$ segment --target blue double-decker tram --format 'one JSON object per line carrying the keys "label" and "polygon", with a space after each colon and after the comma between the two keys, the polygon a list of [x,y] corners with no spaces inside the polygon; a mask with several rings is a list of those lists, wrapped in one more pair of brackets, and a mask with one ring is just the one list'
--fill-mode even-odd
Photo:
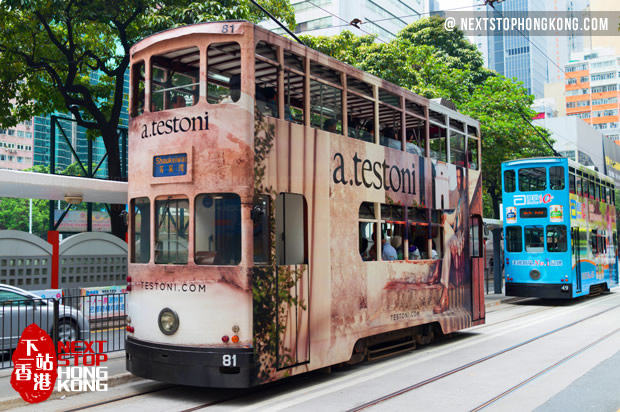
{"label": "blue double-decker tram", "polygon": [[618,269],[615,191],[613,179],[565,158],[533,158],[503,162],[502,167],[502,180],[503,186],[506,296],[514,296],[569,299],[597,292],[607,291],[618,284]]}

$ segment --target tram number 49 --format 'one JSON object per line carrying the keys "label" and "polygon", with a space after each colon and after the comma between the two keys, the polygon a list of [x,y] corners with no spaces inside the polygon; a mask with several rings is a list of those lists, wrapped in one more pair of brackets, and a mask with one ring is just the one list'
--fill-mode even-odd
{"label": "tram number 49", "polygon": [[223,355],[222,360],[222,365],[225,367],[235,367],[236,365],[236,355],[231,355],[225,354],[227,355]]}
{"label": "tram number 49", "polygon": [[235,25],[233,24],[223,24],[221,32],[224,33],[234,33]]}

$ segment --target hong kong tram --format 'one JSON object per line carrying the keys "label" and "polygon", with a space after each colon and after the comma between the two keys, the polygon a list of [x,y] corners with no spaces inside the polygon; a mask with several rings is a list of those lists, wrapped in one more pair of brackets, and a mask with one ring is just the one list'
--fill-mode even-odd
{"label": "hong kong tram", "polygon": [[232,21],[185,26],[149,36],[131,48],[129,167],[130,230],[129,245],[127,368],[134,374],[159,381],[210,387],[247,387],[341,363],[373,359],[429,341],[433,337],[484,323],[480,156],[479,123],[451,109],[448,101],[431,101],[247,22]]}
{"label": "hong kong tram", "polygon": [[609,290],[618,285],[618,273],[617,238],[614,182],[611,178],[565,158],[536,158],[510,161],[502,163],[503,186],[506,295],[515,296],[568,299]]}

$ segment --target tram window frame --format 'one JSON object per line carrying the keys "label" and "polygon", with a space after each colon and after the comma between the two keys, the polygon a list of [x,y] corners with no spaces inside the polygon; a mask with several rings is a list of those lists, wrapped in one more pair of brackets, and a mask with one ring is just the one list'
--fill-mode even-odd
{"label": "tram window frame", "polygon": [[[343,134],[342,126],[343,88],[327,82],[317,77],[310,76],[310,126],[316,129],[322,130],[341,135]],[[333,95],[329,96],[325,102],[324,97],[324,90],[329,94],[333,93]],[[318,97],[313,97],[318,85]],[[332,126],[335,127],[335,130],[330,130]],[[332,111],[331,115],[327,114]],[[332,104],[329,100],[333,100]],[[328,113],[324,114],[325,110]]]}
{"label": "tram window frame", "polygon": [[569,173],[569,192],[572,194],[576,194],[576,177],[573,173]]}
{"label": "tram window frame", "polygon": [[[150,262],[151,238],[151,203],[149,197],[132,198],[130,203],[131,217],[131,229],[130,234],[131,250],[130,263],[145,264]],[[138,223],[140,227],[140,234],[138,237]]]}
{"label": "tram window frame", "polygon": [[[557,252],[564,252],[568,251],[567,229],[566,225],[547,225],[546,232],[546,247],[548,252],[556,253]],[[550,246],[550,240],[549,236],[552,232],[552,245],[555,244],[555,246]],[[557,233],[557,239],[554,237]],[[560,242],[563,240],[563,243]]]}
{"label": "tram window frame", "polygon": [[375,113],[375,102],[373,99],[356,92],[349,90],[347,85],[347,108],[348,128],[347,135],[351,138],[368,142],[375,143],[375,129],[374,125]]}
{"label": "tram window frame", "polygon": [[254,73],[255,79],[255,116],[261,115],[269,117],[280,118],[279,107],[279,89],[281,72],[278,60],[278,47],[262,40],[255,45],[255,57],[254,55],[255,67]]}
{"label": "tram window frame", "polygon": [[587,176],[585,175],[584,175],[582,180],[582,184],[583,196],[587,198],[589,198],[590,197],[589,192],[589,180]]}
{"label": "tram window frame", "polygon": [[479,258],[483,257],[483,251],[484,249],[482,243],[483,236],[482,231],[483,224],[482,221],[482,217],[479,215],[472,215],[470,218],[470,258]]}
{"label": "tram window frame", "polygon": [[505,242],[505,250],[512,253],[521,253],[523,250],[523,236],[522,227],[519,225],[512,225],[506,227]]}
{"label": "tram window frame", "polygon": [[254,199],[251,213],[251,217],[253,224],[253,263],[256,265],[271,265],[271,243],[272,237],[270,221],[271,219],[271,196],[267,195],[257,195]]}
{"label": "tram window frame", "polygon": [[384,103],[380,103],[378,116],[379,118],[379,142],[381,146],[388,147],[397,150],[402,150],[402,110],[390,105]]}
{"label": "tram window frame", "polygon": [[426,153],[426,142],[427,138],[426,133],[426,121],[410,114],[406,112],[405,117],[405,150],[409,153],[415,154],[419,156],[424,157]]}
{"label": "tram window frame", "polygon": [[[157,55],[153,55],[150,60],[151,68],[151,94],[150,111],[155,112],[193,106],[197,104],[199,99],[200,77],[200,49],[196,46],[191,46],[181,49],[169,50]],[[198,57],[198,66],[193,66],[182,60],[193,61]],[[182,81],[182,79],[190,79],[189,83]],[[161,92],[161,101],[157,98]],[[157,72],[161,72],[160,76],[155,75]],[[182,58],[176,61],[180,55]],[[181,68],[185,69],[182,71],[178,70]],[[166,57],[170,55],[174,57]]]}
{"label": "tram window frame", "polygon": [[565,184],[565,170],[564,166],[551,166],[549,169],[549,186],[550,190],[564,190],[566,185]]}
{"label": "tram window frame", "polygon": [[518,187],[520,192],[526,192],[543,191],[547,189],[547,169],[544,167],[528,167],[524,168],[518,169]]}
{"label": "tram window frame", "polygon": [[589,198],[591,199],[595,199],[595,182],[593,178],[591,177],[589,177]]}
{"label": "tram window frame", "polygon": [[448,130],[447,128],[431,122],[429,129],[429,136],[430,158],[436,160],[448,163],[447,162],[448,158],[447,150],[448,152],[447,138],[447,134]]}
{"label": "tram window frame", "polygon": [[[418,260],[429,259],[429,235],[432,231],[429,226],[432,222],[431,221],[430,210],[418,207],[407,207],[407,221],[409,225],[408,230],[408,245],[407,256],[408,260]],[[417,258],[415,253],[416,249],[418,251]],[[416,246],[414,250],[411,249],[412,246]]]}
{"label": "tram window frame", "polygon": [[[461,167],[465,167],[466,157],[466,135],[456,130],[450,129],[449,149],[450,159],[449,163]],[[452,118],[450,121],[452,126]]]}
{"label": "tram window frame", "polygon": [[[202,266],[236,266],[240,264],[242,257],[241,197],[235,193],[199,193],[194,200],[194,264]],[[212,216],[205,214],[202,210],[211,212]],[[211,241],[215,246],[211,248]],[[203,220],[207,222],[205,225]]]}
{"label": "tram window frame", "polygon": [[594,199],[598,201],[600,201],[600,183],[595,181],[594,185],[595,189]]}
{"label": "tram window frame", "polygon": [[474,137],[468,136],[467,139],[467,156],[469,156],[468,161],[469,169],[475,170],[479,170],[479,139]]}
{"label": "tram window frame", "polygon": [[[365,262],[378,261],[379,257],[379,253],[377,253],[378,235],[378,222],[376,212],[376,203],[370,202],[362,202],[358,210],[358,233],[360,258]],[[366,244],[365,249],[363,250],[364,243]]]}
{"label": "tram window frame", "polygon": [[[189,226],[192,220],[189,198],[185,196],[164,196],[155,198],[155,264],[167,264],[184,265],[188,263],[189,241]],[[185,212],[178,213],[180,202],[185,202],[187,206],[180,208],[187,211],[187,222],[182,222],[180,230],[178,221],[180,216],[185,219]],[[159,231],[167,218],[167,239],[160,239],[163,232]],[[176,244],[175,258],[171,259],[171,244]],[[162,204],[167,211],[167,216],[160,217]],[[170,212],[172,201],[176,204],[174,217]],[[176,232],[171,232],[171,222],[175,227]],[[180,250],[179,246],[184,246],[186,251]],[[168,248],[163,247],[166,240]],[[186,243],[180,242],[180,239],[184,239]]]}
{"label": "tram window frame", "polygon": [[287,50],[283,50],[284,62],[284,91],[283,96],[285,108],[285,119],[290,122],[302,125],[305,125],[306,90],[305,85],[306,81],[305,66],[305,58],[297,55]]}
{"label": "tram window frame", "polygon": [[504,173],[504,191],[507,193],[511,193],[516,191],[516,174],[515,170],[505,170]]}
{"label": "tram window frame", "polygon": [[146,67],[144,59],[134,63],[131,68],[131,108],[130,112],[132,118],[140,116],[144,113],[146,104],[145,94],[146,90]]}
{"label": "tram window frame", "polygon": [[[405,232],[406,228],[405,210],[404,206],[387,204],[380,204],[381,224],[381,243],[382,251],[381,255],[383,261],[383,238],[396,250],[397,258],[389,261],[398,260],[405,260],[406,258],[404,251],[405,241],[407,237]],[[397,246],[393,243],[398,243],[396,237],[400,237],[400,245]]]}
{"label": "tram window frame", "polygon": [[[226,42],[213,42],[209,44],[206,51],[207,61],[207,82],[206,86],[207,94],[207,102],[210,104],[238,104],[240,99],[231,92],[237,88],[237,80],[232,79],[239,79],[239,90],[243,90],[244,86],[243,81],[243,75],[242,54],[244,53],[238,41],[228,41]],[[227,72],[223,73],[217,66],[220,62],[213,62],[210,60],[215,60],[220,58],[220,56],[208,56],[212,48],[218,52],[237,57],[233,60],[225,60]],[[239,66],[235,65],[234,68],[229,68],[230,62],[237,60]],[[224,47],[233,47],[233,50],[228,51],[224,51]]]}
{"label": "tram window frame", "polygon": [[575,177],[576,191],[575,195],[576,194],[579,196],[583,196],[582,181],[582,176],[576,175]]}
{"label": "tram window frame", "polygon": [[[524,227],[524,236],[525,252],[530,253],[543,253],[545,250],[546,237],[545,231],[545,227],[542,225],[529,225]],[[538,241],[541,243],[534,243],[535,236],[539,236]]]}

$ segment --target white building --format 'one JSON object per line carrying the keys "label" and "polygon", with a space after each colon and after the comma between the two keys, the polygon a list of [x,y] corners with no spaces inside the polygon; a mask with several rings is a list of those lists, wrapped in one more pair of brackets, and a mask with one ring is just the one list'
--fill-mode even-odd
{"label": "white building", "polygon": [[[415,21],[429,13],[429,0],[292,0],[291,3],[295,11],[297,26],[295,30],[296,34],[322,35],[329,36],[338,34],[344,30],[349,30],[358,35],[376,34],[381,41],[390,41],[407,25]],[[274,21],[267,20],[260,25],[279,34],[286,34]],[[349,23],[360,20],[359,29]]]}

